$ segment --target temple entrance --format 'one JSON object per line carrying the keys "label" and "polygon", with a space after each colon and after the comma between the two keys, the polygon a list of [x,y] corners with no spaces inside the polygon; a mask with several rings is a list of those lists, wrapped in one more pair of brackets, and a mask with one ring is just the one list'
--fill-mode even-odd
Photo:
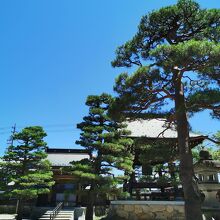
{"label": "temple entrance", "polygon": [[75,184],[71,183],[57,183],[55,187],[55,198],[57,205],[59,202],[63,202],[64,204],[64,206],[72,206],[76,205],[76,196],[74,192],[75,186]]}

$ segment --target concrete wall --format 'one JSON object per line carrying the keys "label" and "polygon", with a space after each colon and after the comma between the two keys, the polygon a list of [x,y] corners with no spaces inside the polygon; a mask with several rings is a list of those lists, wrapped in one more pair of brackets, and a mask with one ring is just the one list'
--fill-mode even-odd
{"label": "concrete wall", "polygon": [[84,207],[78,207],[74,208],[74,219],[77,220],[85,220],[86,210],[86,208]]}
{"label": "concrete wall", "polygon": [[114,216],[115,217],[111,219],[122,218],[128,220],[184,220],[184,202],[176,201],[112,201],[110,207],[110,212],[109,212],[112,217]]}

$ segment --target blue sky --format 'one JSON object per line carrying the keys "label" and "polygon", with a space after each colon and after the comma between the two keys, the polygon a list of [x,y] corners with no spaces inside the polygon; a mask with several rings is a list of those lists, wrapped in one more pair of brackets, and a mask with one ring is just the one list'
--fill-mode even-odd
{"label": "blue sky", "polygon": [[[141,17],[149,11],[177,2],[172,0],[141,0],[137,1],[131,0],[113,0],[109,1],[97,0],[82,0],[78,1],[66,0],[30,0],[1,0],[0,5],[0,25],[1,29],[0,40],[0,71],[1,75],[0,88],[1,105],[0,114],[0,155],[5,151],[7,140],[10,134],[10,127],[16,123],[18,130],[25,126],[36,125],[43,125],[48,134],[47,140],[49,147],[75,147],[75,141],[79,135],[79,131],[75,128],[77,124],[88,111],[84,103],[87,95],[105,92],[111,93],[115,77],[126,69],[113,69],[110,64],[114,57],[115,49],[134,35]],[[214,133],[220,129],[219,122],[209,118],[205,112],[191,120],[193,130],[209,134]],[[215,0],[200,0],[201,6],[220,8],[220,4]]]}

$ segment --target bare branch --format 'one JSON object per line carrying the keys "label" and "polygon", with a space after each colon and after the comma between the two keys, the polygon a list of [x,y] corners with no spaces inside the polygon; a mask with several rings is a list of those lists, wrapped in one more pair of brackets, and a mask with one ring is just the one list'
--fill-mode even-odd
{"label": "bare branch", "polygon": [[217,141],[214,139],[207,137],[206,139],[216,144],[220,145],[220,141]]}

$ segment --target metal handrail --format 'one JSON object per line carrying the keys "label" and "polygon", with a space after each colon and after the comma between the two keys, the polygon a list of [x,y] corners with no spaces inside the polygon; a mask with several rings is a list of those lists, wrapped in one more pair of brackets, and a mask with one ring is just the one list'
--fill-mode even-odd
{"label": "metal handrail", "polygon": [[50,212],[50,220],[54,220],[59,212],[62,208],[63,206],[63,202],[60,202],[54,209],[52,212],[51,214]]}

